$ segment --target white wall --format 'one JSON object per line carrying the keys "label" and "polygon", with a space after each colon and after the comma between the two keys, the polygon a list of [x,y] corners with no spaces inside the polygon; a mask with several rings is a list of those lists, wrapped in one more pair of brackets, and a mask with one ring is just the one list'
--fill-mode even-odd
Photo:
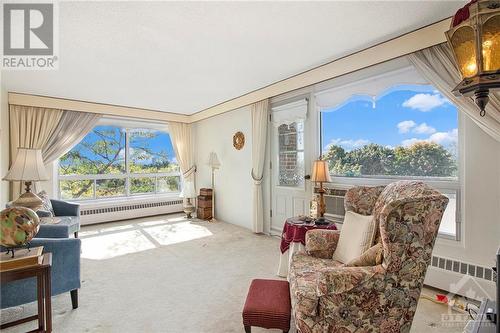
{"label": "white wall", "polygon": [[[211,187],[211,168],[207,165],[210,152],[216,152],[222,165],[220,169],[216,171],[215,179],[216,199],[216,219],[251,229],[252,227],[252,190],[251,167],[252,140],[251,125],[251,115],[249,107],[239,109],[198,122],[193,125],[193,130],[195,137],[195,159],[197,167],[197,174],[196,181],[197,189],[205,187]],[[236,150],[232,144],[232,137],[238,130],[245,134],[245,146],[240,150]]]}
{"label": "white wall", "polygon": [[[2,79],[2,75],[0,70],[0,179],[4,177],[8,170],[9,164],[9,120],[8,103],[7,92],[4,86],[4,83]],[[9,195],[9,182],[0,180],[0,208],[5,207],[5,203],[8,201]]]}
{"label": "white wall", "polygon": [[[479,265],[486,267],[491,267],[495,265],[495,254],[500,245],[500,144],[481,130],[475,123],[466,116],[461,116],[461,131],[463,131],[462,154],[462,213],[463,221],[462,238],[460,242],[438,239],[433,254],[439,256]],[[426,278],[426,283],[447,290],[450,284],[457,282],[462,276],[458,274],[450,273],[437,269],[431,268]],[[493,296],[494,284],[489,282],[482,287]],[[482,279],[476,279],[483,284]]]}

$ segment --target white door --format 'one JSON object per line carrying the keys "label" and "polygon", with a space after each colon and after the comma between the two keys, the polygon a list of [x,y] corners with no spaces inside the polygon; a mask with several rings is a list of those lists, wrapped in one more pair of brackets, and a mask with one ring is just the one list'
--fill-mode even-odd
{"label": "white door", "polygon": [[311,166],[311,150],[313,143],[311,139],[311,120],[308,116],[308,104],[306,99],[272,108],[271,117],[271,173],[272,177],[271,186],[271,230],[276,233],[281,233],[286,218],[301,215],[309,215],[309,208],[312,191],[310,182],[304,178],[309,174]]}

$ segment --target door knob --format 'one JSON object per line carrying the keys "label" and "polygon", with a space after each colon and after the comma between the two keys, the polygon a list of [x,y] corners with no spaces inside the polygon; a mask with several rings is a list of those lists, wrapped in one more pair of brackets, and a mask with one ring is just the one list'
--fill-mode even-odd
{"label": "door knob", "polygon": [[309,175],[305,175],[304,178],[306,180],[310,180],[311,178],[311,176]]}

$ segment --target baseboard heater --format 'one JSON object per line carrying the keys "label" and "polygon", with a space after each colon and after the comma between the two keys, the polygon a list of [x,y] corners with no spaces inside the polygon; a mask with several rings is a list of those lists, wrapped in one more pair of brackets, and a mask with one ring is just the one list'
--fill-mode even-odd
{"label": "baseboard heater", "polygon": [[143,217],[180,212],[182,211],[182,206],[183,202],[181,199],[167,200],[154,200],[138,200],[118,202],[91,204],[82,204],[81,211],[81,225],[100,223]]}

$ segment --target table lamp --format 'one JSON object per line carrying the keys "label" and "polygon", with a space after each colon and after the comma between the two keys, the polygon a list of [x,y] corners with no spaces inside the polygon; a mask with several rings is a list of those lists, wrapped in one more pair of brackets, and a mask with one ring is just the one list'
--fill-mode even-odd
{"label": "table lamp", "polygon": [[319,183],[320,186],[318,192],[320,197],[318,207],[318,218],[316,221],[317,224],[325,224],[327,223],[324,217],[325,211],[325,206],[324,195],[325,191],[323,187],[323,182],[331,182],[331,178],[330,175],[327,161],[321,160],[315,160],[313,166],[311,181],[316,182],[314,183]]}
{"label": "table lamp", "polygon": [[210,155],[208,164],[211,168],[212,172],[211,176],[212,196],[212,217],[210,221],[211,222],[216,222],[215,215],[215,185],[214,180],[215,170],[220,168],[221,164],[215,152],[211,152]]}
{"label": "table lamp", "polygon": [[22,148],[18,148],[17,154],[13,164],[3,180],[14,181],[23,181],[25,185],[25,191],[18,199],[13,202],[13,206],[23,206],[35,210],[35,211],[42,207],[43,203],[41,199],[35,194],[31,192],[32,182],[37,181],[48,180],[41,152],[41,149]]}
{"label": "table lamp", "polygon": [[186,200],[183,209],[185,213],[187,218],[192,218],[192,214],[195,210],[195,206],[192,204],[191,199],[197,196],[196,190],[195,189],[194,182],[190,181],[186,181],[183,185],[182,192],[181,190],[180,196],[181,198],[185,198]]}

